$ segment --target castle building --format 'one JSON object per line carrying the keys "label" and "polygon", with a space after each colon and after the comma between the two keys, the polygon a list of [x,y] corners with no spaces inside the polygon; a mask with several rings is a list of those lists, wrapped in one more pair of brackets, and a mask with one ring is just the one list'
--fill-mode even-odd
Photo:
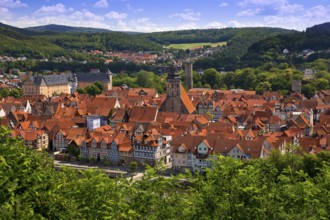
{"label": "castle building", "polygon": [[77,73],[75,74],[77,78],[78,84],[78,88],[85,88],[89,86],[98,81],[99,82],[101,83],[105,91],[106,90],[112,90],[112,74],[110,70],[105,71],[107,72],[102,72],[104,73],[94,70],[89,73]]}
{"label": "castle building", "polygon": [[85,88],[93,84],[98,81],[102,84],[104,90],[112,90],[112,74],[108,69],[104,74],[98,71],[94,71],[89,73],[81,73],[57,74],[45,75],[29,76],[23,83],[23,95],[44,95],[49,97],[56,94],[67,93],[74,93],[77,89],[81,88]]}
{"label": "castle building", "polygon": [[69,83],[67,74],[62,74],[60,75],[55,74],[51,75],[45,75],[29,76],[23,83],[23,95],[45,95],[49,97],[55,94],[66,93],[70,93],[70,81]]}
{"label": "castle building", "polygon": [[161,107],[161,111],[168,112],[176,112],[180,114],[190,114],[195,112],[195,108],[183,86],[181,85],[180,76],[174,67],[172,69],[168,76],[167,81],[166,98]]}

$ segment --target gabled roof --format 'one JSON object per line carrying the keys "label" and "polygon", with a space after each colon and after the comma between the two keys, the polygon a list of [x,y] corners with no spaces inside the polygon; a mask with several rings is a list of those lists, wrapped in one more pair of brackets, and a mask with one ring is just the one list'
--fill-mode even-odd
{"label": "gabled roof", "polygon": [[35,85],[39,86],[43,86],[45,85],[50,86],[68,84],[69,82],[69,78],[67,74],[53,74],[51,75],[45,75],[29,76],[29,78]]}
{"label": "gabled roof", "polygon": [[[109,78],[107,72],[103,73],[75,73],[76,76],[78,80],[78,82],[97,82],[95,81],[104,82],[109,82]],[[74,75],[69,76],[71,77]]]}
{"label": "gabled roof", "polygon": [[155,121],[158,113],[158,108],[156,107],[149,107],[137,106],[133,106],[130,113],[129,118],[129,122],[150,122]]}

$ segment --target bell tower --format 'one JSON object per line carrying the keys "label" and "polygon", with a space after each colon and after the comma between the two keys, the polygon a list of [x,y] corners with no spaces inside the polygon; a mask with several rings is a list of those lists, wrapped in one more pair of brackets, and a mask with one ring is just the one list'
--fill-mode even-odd
{"label": "bell tower", "polygon": [[108,78],[108,90],[112,90],[112,84],[113,86],[112,80],[112,76],[113,76],[112,72],[108,69],[106,73]]}
{"label": "bell tower", "polygon": [[180,80],[180,76],[175,67],[171,67],[170,72],[167,78],[167,90],[166,88],[167,97],[180,97],[180,85],[181,81]]}
{"label": "bell tower", "polygon": [[192,89],[193,87],[193,62],[189,59],[190,60],[186,60],[184,64],[185,70],[185,78],[186,84],[188,88],[188,89]]}

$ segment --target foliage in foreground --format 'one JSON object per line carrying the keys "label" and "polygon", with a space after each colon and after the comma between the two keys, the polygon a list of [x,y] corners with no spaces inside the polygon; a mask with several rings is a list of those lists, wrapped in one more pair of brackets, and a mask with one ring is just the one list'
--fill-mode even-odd
{"label": "foliage in foreground", "polygon": [[0,146],[0,219],[329,219],[330,215],[329,205],[330,179],[330,157],[329,153],[299,156],[290,154],[284,156],[275,151],[268,159],[243,162],[229,157],[220,157],[212,170],[208,170],[206,175],[193,175],[187,174],[166,178],[157,174],[157,170],[148,168],[142,181],[132,182],[125,178],[111,179],[100,170],[90,170],[79,172],[69,169],[55,170],[52,161],[47,155],[27,150],[22,146],[22,142],[16,139],[8,138],[9,133],[7,129],[0,127]]}

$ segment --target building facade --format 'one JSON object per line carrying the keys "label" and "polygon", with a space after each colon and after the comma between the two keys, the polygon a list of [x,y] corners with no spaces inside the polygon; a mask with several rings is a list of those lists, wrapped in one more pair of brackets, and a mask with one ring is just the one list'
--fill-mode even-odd
{"label": "building facade", "polygon": [[93,84],[98,81],[103,86],[104,90],[112,90],[112,73],[108,70],[102,73],[101,72],[79,73],[71,74],[73,73],[65,74],[57,74],[45,75],[29,76],[23,83],[23,95],[31,95],[29,96],[38,95],[44,95],[50,97],[54,95],[58,95],[62,93],[68,93],[66,94],[74,93],[77,89],[81,88],[85,88]]}

